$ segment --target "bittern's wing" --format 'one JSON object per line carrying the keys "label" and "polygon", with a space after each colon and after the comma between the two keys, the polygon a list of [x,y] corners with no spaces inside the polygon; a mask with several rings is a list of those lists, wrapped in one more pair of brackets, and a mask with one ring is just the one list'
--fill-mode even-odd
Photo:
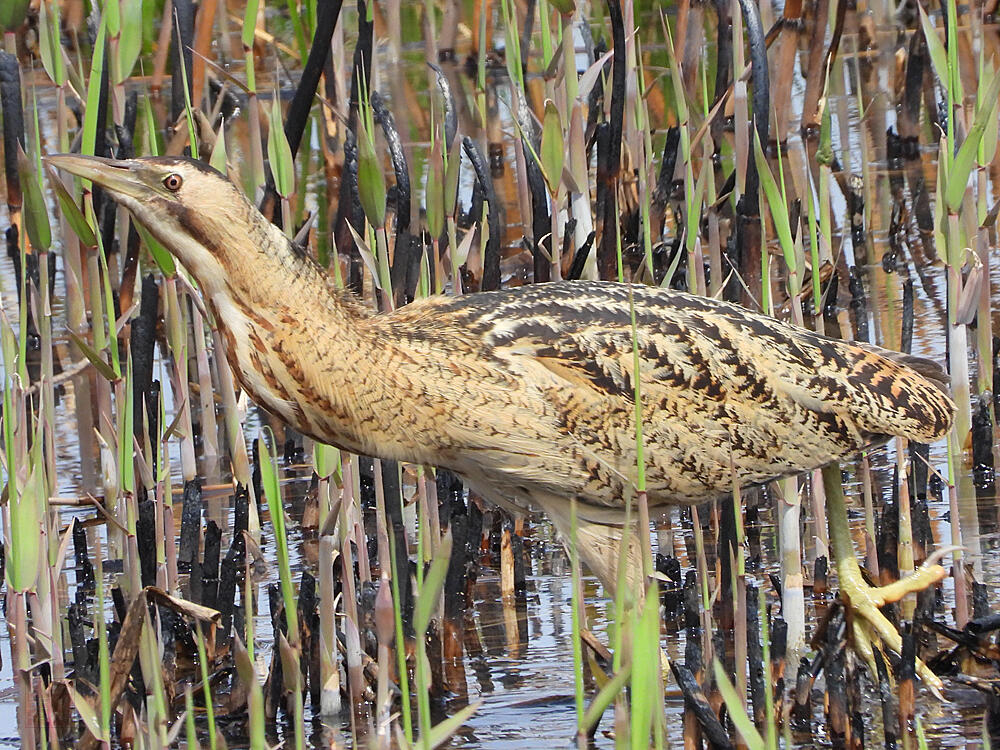
{"label": "bittern's wing", "polygon": [[636,478],[635,400],[632,309],[635,315],[647,484],[651,499],[663,502],[694,502],[732,490],[734,476],[743,485],[814,468],[897,434],[926,442],[947,432],[955,408],[942,385],[943,374],[934,362],[826,338],[728,304],[663,290],[635,287],[608,284],[568,283],[499,293],[490,313],[467,322],[490,350],[489,354],[537,386],[550,407],[538,410],[556,421],[566,451],[572,452],[580,470],[572,477],[551,477],[592,504],[618,504],[622,487]]}

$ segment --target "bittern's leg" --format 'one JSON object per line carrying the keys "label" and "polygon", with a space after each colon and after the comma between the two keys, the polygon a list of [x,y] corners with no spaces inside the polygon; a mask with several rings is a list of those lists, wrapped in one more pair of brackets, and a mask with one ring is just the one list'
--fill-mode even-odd
{"label": "bittern's leg", "polygon": [[[641,543],[633,525],[632,533],[628,533],[628,543],[624,543],[626,528],[592,522],[578,516],[575,525],[576,548],[580,558],[601,581],[609,597],[624,596],[625,607],[631,607],[643,599],[643,568]],[[570,502],[562,498],[540,503],[562,537],[568,549],[574,538]],[[665,681],[670,675],[670,661],[665,651],[660,649],[661,670]],[[620,555],[625,555],[625,591],[618,591]],[[626,655],[631,649],[626,642],[624,647]]]}
{"label": "bittern's leg", "polygon": [[[867,662],[874,676],[875,672],[873,644],[881,643],[897,653],[901,652],[902,640],[898,631],[879,609],[886,603],[898,601],[908,594],[920,591],[940,581],[946,574],[943,567],[928,560],[911,575],[899,581],[880,587],[870,586],[863,578],[856,557],[850,534],[839,463],[835,462],[822,469],[827,505],[827,516],[831,551],[837,568],[841,596],[850,611],[853,628],[854,647]],[[940,697],[941,681],[923,662],[917,660],[917,671],[926,684]]]}
{"label": "bittern's leg", "polygon": [[[579,517],[579,512],[576,523],[576,548],[580,558],[603,584],[609,596],[613,598],[617,591],[619,556],[625,554],[626,585],[628,590],[627,603],[637,601],[641,596],[639,587],[642,581],[642,560],[640,543],[636,533],[630,533],[627,548],[622,545],[626,530],[622,527],[595,523]],[[568,548],[573,538],[570,503],[562,497],[542,504],[543,508],[552,521]]]}

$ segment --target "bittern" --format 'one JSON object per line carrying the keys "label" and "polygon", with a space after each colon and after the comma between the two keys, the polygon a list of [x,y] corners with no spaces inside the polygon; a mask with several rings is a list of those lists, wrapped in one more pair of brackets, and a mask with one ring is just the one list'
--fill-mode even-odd
{"label": "bittern", "polygon": [[[648,505],[697,504],[747,486],[821,467],[897,436],[930,443],[949,432],[955,410],[941,368],[931,361],[867,345],[831,339],[727,303],[659,288],[606,282],[557,282],[464,296],[431,296],[382,315],[371,312],[260,213],[230,180],[205,164],[184,158],[146,158],[124,161],[60,154],[48,162],[102,187],[189,270],[223,334],[226,354],[239,383],[257,403],[306,435],[353,453],[448,468],[485,498],[514,509],[540,506],[565,538],[571,531],[571,497],[578,501],[577,546],[581,557],[609,590],[614,591],[619,547],[624,546],[631,579],[642,578],[637,543],[621,545],[625,506],[638,481],[636,392],[640,401]],[[839,476],[829,474],[829,524],[842,590],[856,614],[858,642],[867,649],[872,635],[898,651],[901,639],[877,607],[942,578],[943,568],[929,563],[905,581],[880,589],[868,587],[860,574],[851,543]],[[923,677],[935,687],[938,679],[924,668]]]}

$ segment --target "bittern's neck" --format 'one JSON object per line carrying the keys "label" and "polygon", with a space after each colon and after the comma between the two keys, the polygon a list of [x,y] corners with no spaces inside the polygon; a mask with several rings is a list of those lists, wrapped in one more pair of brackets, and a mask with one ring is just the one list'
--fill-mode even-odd
{"label": "bittern's neck", "polygon": [[351,450],[364,448],[358,427],[368,416],[358,413],[367,370],[379,366],[379,343],[366,333],[369,313],[349,292],[336,289],[328,273],[261,216],[261,222],[250,225],[246,244],[217,247],[213,255],[219,262],[219,270],[205,279],[195,273],[223,334],[228,358],[243,388],[258,403],[304,433]]}
{"label": "bittern's neck", "polygon": [[[185,209],[185,231],[171,235],[164,232],[160,238],[179,258],[197,280],[207,300],[221,312],[220,324],[228,322],[234,307],[251,313],[264,312],[278,304],[312,303],[315,295],[323,299],[331,296],[328,276],[282,232],[246,201],[227,205],[223,211],[212,214]],[[152,224],[149,229],[158,236],[163,230]],[[353,315],[357,307],[352,305],[344,314]]]}

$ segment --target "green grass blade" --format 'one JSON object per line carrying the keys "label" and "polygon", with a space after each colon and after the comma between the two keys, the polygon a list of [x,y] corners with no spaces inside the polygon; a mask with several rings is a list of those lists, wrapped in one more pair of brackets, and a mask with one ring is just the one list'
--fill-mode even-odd
{"label": "green grass blade", "polygon": [[[115,85],[123,83],[129,78],[142,49],[142,10],[143,0],[121,0],[121,23],[118,44],[118,69],[120,80],[114,81]],[[115,5],[113,0],[106,5]]]}
{"label": "green grass blade", "polygon": [[87,155],[94,155],[97,131],[98,127],[103,127],[103,123],[97,123],[99,107],[101,87],[100,83],[105,62],[105,43],[107,28],[104,15],[102,15],[93,49],[94,53],[86,97],[86,103],[80,153]]}
{"label": "green grass blade", "polygon": [[267,142],[267,153],[277,193],[284,198],[291,196],[295,189],[294,159],[286,136],[283,129],[283,120],[279,96],[276,91],[273,96],[269,113],[269,130]]}
{"label": "green grass blade", "polygon": [[719,661],[715,659],[713,666],[717,684],[726,706],[731,719],[750,750],[765,750],[765,742],[748,716],[733,686],[729,680],[724,668]]}
{"label": "green grass blade", "polygon": [[758,136],[755,130],[754,141],[754,156],[760,179],[761,186],[764,190],[785,261],[789,268],[796,268],[795,251],[787,208],[781,191],[771,172],[765,156]]}
{"label": "green grass blade", "polygon": [[423,583],[415,604],[413,621],[414,627],[418,634],[425,632],[430,622],[431,616],[437,605],[443,588],[452,546],[452,541],[450,532],[442,538],[440,546],[432,561],[429,569],[424,578]]}
{"label": "green grass blade", "polygon": [[429,741],[431,748],[437,748],[447,742],[457,731],[478,709],[482,704],[481,700],[466,706],[448,718],[434,726],[429,733]]}
{"label": "green grass blade", "polygon": [[540,148],[540,163],[544,177],[551,193],[555,194],[558,189],[561,179],[565,154],[562,122],[557,108],[553,100],[546,100]]}
{"label": "green grass blade", "polygon": [[974,122],[953,161],[947,174],[945,201],[950,212],[955,213],[960,206],[965,192],[969,176],[975,163],[983,135],[990,121],[995,121],[1000,91],[1000,73],[994,72],[976,111]]}
{"label": "green grass blade", "polygon": [[47,208],[36,171],[18,143],[17,154],[17,168],[23,193],[23,215],[25,228],[32,246],[38,251],[48,250],[51,245],[51,228],[49,222]]}

